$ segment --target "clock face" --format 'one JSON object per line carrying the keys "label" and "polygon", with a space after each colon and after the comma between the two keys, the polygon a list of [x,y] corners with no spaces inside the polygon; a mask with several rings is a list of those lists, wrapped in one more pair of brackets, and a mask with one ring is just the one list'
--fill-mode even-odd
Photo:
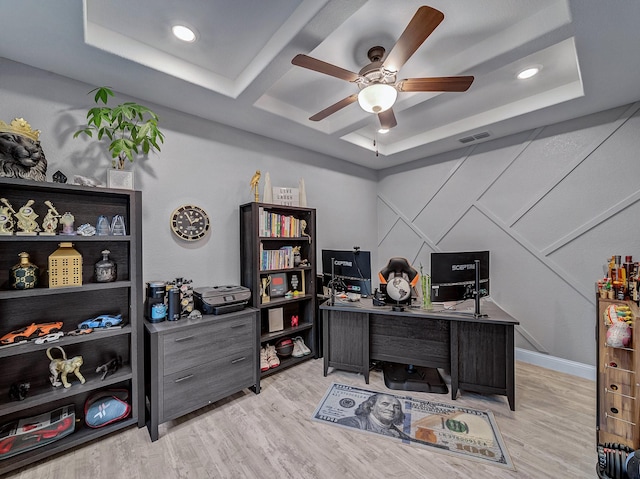
{"label": "clock face", "polygon": [[208,233],[210,226],[210,221],[206,212],[200,207],[192,205],[185,205],[176,209],[171,216],[171,226],[172,230],[179,238],[190,241],[195,241],[203,238]]}

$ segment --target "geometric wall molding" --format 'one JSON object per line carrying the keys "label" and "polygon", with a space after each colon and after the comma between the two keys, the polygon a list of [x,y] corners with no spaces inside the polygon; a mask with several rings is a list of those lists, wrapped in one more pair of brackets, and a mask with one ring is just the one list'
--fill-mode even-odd
{"label": "geometric wall molding", "polygon": [[487,249],[491,251],[491,295],[494,301],[520,321],[516,336],[516,347],[587,365],[595,365],[595,282],[603,275],[603,266],[612,254],[631,255],[640,260],[640,134],[640,102],[479,144],[420,162],[411,170],[381,172],[378,184],[378,259],[383,264],[390,256],[402,256],[430,271],[430,252]]}

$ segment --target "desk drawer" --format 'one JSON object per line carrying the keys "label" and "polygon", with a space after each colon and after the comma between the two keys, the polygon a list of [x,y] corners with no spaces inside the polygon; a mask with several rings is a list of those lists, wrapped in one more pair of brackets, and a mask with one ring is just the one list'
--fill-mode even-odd
{"label": "desk drawer", "polygon": [[376,315],[370,315],[370,357],[376,359],[432,367],[450,368],[450,325],[448,321],[406,317],[395,315]]}
{"label": "desk drawer", "polygon": [[214,360],[183,371],[179,371],[164,377],[163,382],[163,400],[164,408],[162,422],[180,416],[216,401],[254,384],[256,372],[254,356],[257,354],[254,347],[239,351],[235,354]]}
{"label": "desk drawer", "polygon": [[165,375],[191,368],[203,363],[219,358],[236,357],[241,352],[255,347],[255,325],[254,314],[243,317],[239,317],[229,320],[224,320],[209,322],[199,327],[191,328],[166,334],[163,341],[164,351],[164,371]]}

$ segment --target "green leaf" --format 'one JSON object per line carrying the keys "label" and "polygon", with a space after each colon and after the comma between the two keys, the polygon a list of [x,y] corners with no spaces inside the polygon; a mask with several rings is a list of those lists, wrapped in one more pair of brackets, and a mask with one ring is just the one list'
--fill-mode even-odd
{"label": "green leaf", "polygon": [[159,117],[149,108],[134,102],[125,102],[112,108],[107,106],[108,99],[115,95],[110,87],[98,87],[88,93],[95,93],[94,100],[97,105],[101,102],[106,106],[97,106],[90,109],[87,113],[87,126],[73,133],[75,138],[82,134],[92,137],[95,130],[99,142],[106,136],[110,140],[109,149],[113,158],[127,158],[134,162],[134,155],[138,155],[141,150],[145,155],[154,150],[160,151],[159,144],[164,142],[164,136],[158,127]]}
{"label": "green leaf", "polygon": [[108,99],[109,96],[114,96],[113,91],[110,89],[106,87],[100,87],[88,92],[91,93],[94,91],[96,91],[94,98],[95,103],[97,103],[101,100],[106,106]]}

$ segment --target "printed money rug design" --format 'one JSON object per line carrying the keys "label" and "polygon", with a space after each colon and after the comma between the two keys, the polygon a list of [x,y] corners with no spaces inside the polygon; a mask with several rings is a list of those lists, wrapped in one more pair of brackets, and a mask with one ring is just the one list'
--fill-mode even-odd
{"label": "printed money rug design", "polygon": [[515,470],[492,413],[465,407],[460,407],[445,403],[421,400],[403,396],[334,383],[330,387],[314,413],[312,419],[321,422],[385,436],[403,443],[433,448],[436,450],[510,469]]}

